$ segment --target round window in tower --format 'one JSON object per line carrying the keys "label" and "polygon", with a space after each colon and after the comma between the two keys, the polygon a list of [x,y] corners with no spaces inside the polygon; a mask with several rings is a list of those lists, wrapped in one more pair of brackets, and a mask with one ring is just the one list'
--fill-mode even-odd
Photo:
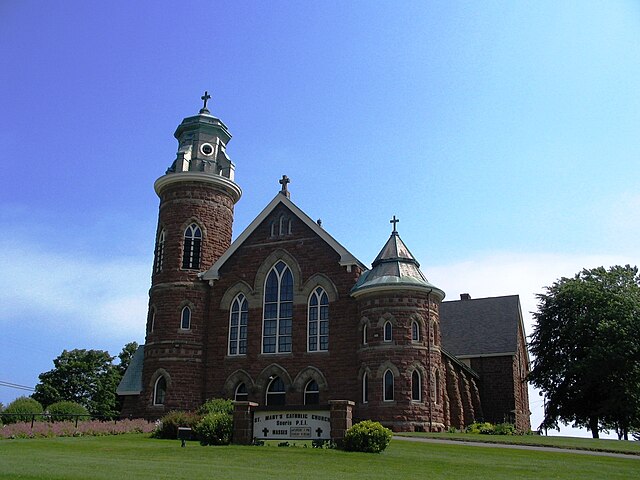
{"label": "round window in tower", "polygon": [[212,155],[213,151],[213,147],[211,144],[207,143],[203,144],[202,144],[200,148],[201,152],[205,155],[208,156]]}

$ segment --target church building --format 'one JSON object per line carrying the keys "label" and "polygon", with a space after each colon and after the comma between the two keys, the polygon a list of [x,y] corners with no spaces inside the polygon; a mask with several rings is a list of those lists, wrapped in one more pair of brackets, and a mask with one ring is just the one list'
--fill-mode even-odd
{"label": "church building", "polygon": [[145,343],[136,352],[117,390],[123,399],[122,415],[155,419],[172,410],[194,410],[209,398],[221,397],[254,402],[266,408],[314,408],[339,399],[353,401],[353,420],[374,419],[397,431],[441,431],[450,427],[461,428],[475,421],[510,422],[523,432],[530,429],[527,384],[529,361],[518,295],[472,300],[467,293],[457,300],[444,302],[445,292],[427,280],[418,262],[401,239],[393,217],[389,239],[380,239],[381,250],[369,269],[291,201],[287,176],[281,177],[279,192],[232,243],[234,207],[243,193],[234,179],[235,166],[226,152],[231,135],[225,124],[208,111],[206,91],[199,114],[184,119],[174,134],[179,143],[176,161],[153,185],[160,201]]}

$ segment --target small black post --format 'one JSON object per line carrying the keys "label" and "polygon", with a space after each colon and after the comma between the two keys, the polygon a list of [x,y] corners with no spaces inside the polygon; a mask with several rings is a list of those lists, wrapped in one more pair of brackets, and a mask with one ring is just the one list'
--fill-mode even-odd
{"label": "small black post", "polygon": [[34,415],[33,413],[31,423],[31,428],[33,429],[35,417],[35,413]]}

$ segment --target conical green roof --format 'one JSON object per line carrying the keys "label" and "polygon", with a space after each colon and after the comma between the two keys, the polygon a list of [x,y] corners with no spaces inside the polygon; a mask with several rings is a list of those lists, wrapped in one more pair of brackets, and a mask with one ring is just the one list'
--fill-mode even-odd
{"label": "conical green roof", "polygon": [[429,282],[420,269],[420,265],[403,242],[396,231],[394,231],[372,264],[372,269],[363,273],[351,292],[355,297],[366,291],[400,290],[404,289],[429,291],[443,298],[445,295],[443,291]]}

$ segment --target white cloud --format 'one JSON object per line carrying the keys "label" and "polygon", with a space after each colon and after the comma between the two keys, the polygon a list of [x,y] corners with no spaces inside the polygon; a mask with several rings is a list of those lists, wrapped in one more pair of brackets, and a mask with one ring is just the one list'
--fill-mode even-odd
{"label": "white cloud", "polygon": [[94,258],[72,257],[68,253],[48,252],[35,245],[17,244],[4,241],[0,243],[0,303],[4,306],[0,311],[0,324],[4,328],[25,323],[38,322],[44,331],[51,327],[59,328],[60,320],[64,321],[65,329],[90,332],[108,338],[139,337],[145,326],[149,283],[149,258],[124,259],[120,258]]}

